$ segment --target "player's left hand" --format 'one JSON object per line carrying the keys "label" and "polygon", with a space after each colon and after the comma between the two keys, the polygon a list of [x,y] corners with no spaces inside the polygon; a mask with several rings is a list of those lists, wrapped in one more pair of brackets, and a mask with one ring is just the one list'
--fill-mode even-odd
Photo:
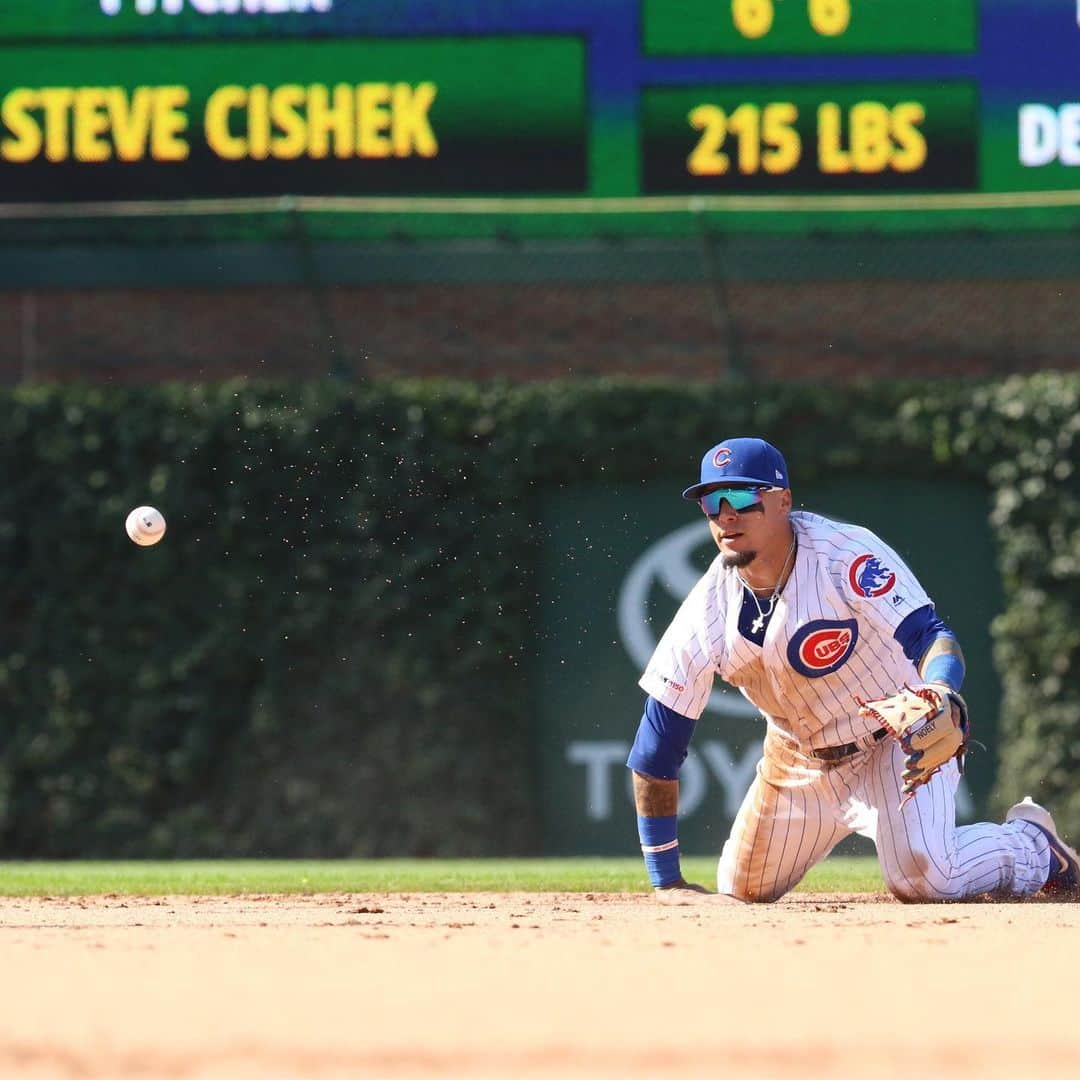
{"label": "player's left hand", "polygon": [[960,695],[943,684],[930,683],[904,688],[886,698],[860,703],[859,714],[884,726],[899,742],[905,754],[905,767],[901,776],[905,801],[949,761],[956,757],[962,770],[970,732],[966,703]]}

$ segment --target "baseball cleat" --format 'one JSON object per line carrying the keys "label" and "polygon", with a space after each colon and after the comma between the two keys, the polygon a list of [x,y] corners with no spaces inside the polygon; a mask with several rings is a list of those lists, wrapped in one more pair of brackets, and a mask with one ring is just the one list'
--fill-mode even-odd
{"label": "baseball cleat", "polygon": [[1006,823],[1022,820],[1034,825],[1044,833],[1049,841],[1051,858],[1050,874],[1044,888],[1045,892],[1057,894],[1064,893],[1075,893],[1080,897],[1080,856],[1062,840],[1057,831],[1052,815],[1044,808],[1027,796],[1019,803],[1014,805],[1006,815]]}

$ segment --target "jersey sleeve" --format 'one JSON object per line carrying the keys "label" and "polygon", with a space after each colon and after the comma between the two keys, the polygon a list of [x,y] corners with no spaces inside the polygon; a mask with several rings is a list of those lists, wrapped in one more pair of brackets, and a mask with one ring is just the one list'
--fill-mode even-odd
{"label": "jersey sleeve", "polygon": [[703,712],[711,690],[719,659],[724,621],[724,614],[713,576],[707,573],[688,595],[660,640],[639,683],[641,688],[660,703],[692,720],[698,719]]}
{"label": "jersey sleeve", "polygon": [[932,606],[933,602],[913,572],[895,551],[869,530],[861,529],[854,535],[855,545],[844,552],[844,561],[838,569],[843,578],[842,585],[854,609],[892,635],[906,618],[923,607]]}

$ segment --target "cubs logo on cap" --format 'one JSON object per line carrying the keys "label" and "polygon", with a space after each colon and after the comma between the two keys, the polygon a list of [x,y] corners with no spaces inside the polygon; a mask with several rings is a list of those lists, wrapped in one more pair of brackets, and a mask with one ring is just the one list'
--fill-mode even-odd
{"label": "cubs logo on cap", "polygon": [[684,499],[695,500],[710,489],[727,484],[755,484],[772,487],[785,488],[789,486],[786,462],[778,449],[760,438],[741,437],[723,441],[710,449],[702,458],[699,482],[687,488],[683,493]]}

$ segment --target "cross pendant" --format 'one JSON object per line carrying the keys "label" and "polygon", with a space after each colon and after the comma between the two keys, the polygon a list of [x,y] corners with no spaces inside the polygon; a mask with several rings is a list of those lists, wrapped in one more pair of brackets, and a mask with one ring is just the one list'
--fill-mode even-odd
{"label": "cross pendant", "polygon": [[762,630],[764,623],[764,617],[760,615],[754,619],[751,625],[751,632],[755,634],[760,632]]}

